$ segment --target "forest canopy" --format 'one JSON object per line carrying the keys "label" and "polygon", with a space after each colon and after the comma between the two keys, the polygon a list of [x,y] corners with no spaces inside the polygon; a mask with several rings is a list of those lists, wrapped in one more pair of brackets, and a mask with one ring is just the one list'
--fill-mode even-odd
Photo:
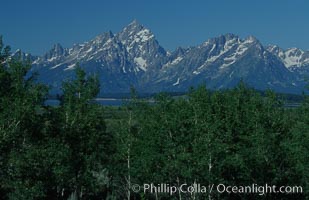
{"label": "forest canopy", "polygon": [[[175,98],[163,93],[157,95],[152,103],[138,98],[133,87],[131,100],[121,107],[110,107],[97,104],[92,101],[97,95],[100,85],[96,76],[89,76],[80,68],[76,67],[76,78],[63,83],[59,106],[49,106],[44,103],[48,95],[48,86],[36,82],[35,74],[28,76],[31,64],[10,58],[10,48],[3,45],[1,38],[0,44],[0,199],[64,199],[229,199],[309,199],[309,101],[307,95],[298,108],[286,108],[283,101],[271,90],[262,95],[242,82],[232,89],[221,91],[210,91],[204,86],[190,89],[185,98]],[[260,185],[301,186],[304,192],[296,194],[268,193],[263,195],[251,194],[209,192],[205,194],[197,193],[177,193],[173,195],[156,192],[155,194],[132,191],[132,185],[142,185],[146,183],[177,185],[184,183],[190,184],[199,183],[207,186],[223,184],[233,186]]]}

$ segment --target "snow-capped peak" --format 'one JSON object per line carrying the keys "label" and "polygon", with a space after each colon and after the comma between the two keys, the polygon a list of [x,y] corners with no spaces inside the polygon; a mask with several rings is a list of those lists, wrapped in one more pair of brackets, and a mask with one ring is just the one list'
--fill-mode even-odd
{"label": "snow-capped peak", "polygon": [[136,43],[141,43],[146,42],[154,38],[154,37],[153,33],[135,20],[132,22],[121,31],[117,36],[122,43],[129,46],[129,48],[133,46]]}
{"label": "snow-capped peak", "polygon": [[[253,35],[243,39],[233,34],[227,34],[211,39],[199,46],[187,48],[179,48],[174,51],[167,53],[159,44],[156,40],[152,32],[135,20],[115,35],[110,32],[102,34],[85,43],[75,45],[69,49],[64,48],[57,44],[47,53],[43,56],[38,58],[36,57],[31,58],[33,62],[34,69],[37,69],[42,75],[41,79],[58,88],[63,79],[71,75],[72,71],[76,66],[75,64],[79,62],[81,67],[88,73],[99,73],[102,84],[106,86],[108,92],[126,92],[129,85],[133,85],[140,89],[148,91],[153,90],[167,89],[180,90],[186,89],[190,85],[196,85],[202,83],[201,81],[207,81],[212,88],[222,88],[231,86],[238,81],[238,77],[243,77],[250,81],[261,89],[266,88],[271,84],[275,89],[279,88],[282,91],[287,88],[294,92],[295,86],[288,86],[292,81],[298,86],[301,82],[298,78],[298,69],[293,75],[294,66],[304,67],[303,74],[308,73],[305,65],[309,66],[309,52],[294,48],[283,50],[276,46],[270,46],[266,51],[264,47]],[[288,71],[284,66],[291,67]]]}
{"label": "snow-capped peak", "polygon": [[55,43],[57,44],[54,44],[50,51],[46,53],[43,57],[45,59],[50,62],[54,61],[62,57],[63,56],[67,55],[67,50],[62,47],[59,43]]}
{"label": "snow-capped peak", "polygon": [[131,36],[131,35],[135,34],[145,28],[144,27],[144,26],[138,23],[137,20],[135,20],[122,29],[122,31],[118,34],[120,38],[125,37]]}
{"label": "snow-capped peak", "polygon": [[247,37],[244,42],[247,43],[254,43],[259,41],[253,36],[251,35]]}
{"label": "snow-capped peak", "polygon": [[130,24],[129,22],[128,26],[138,26],[139,25],[139,21],[138,23],[137,19],[134,19]]}
{"label": "snow-capped peak", "polygon": [[287,68],[298,67],[309,65],[309,52],[296,48],[291,48],[284,50],[279,47],[275,45],[272,45],[268,46],[267,50],[277,56],[284,64]]}
{"label": "snow-capped peak", "polygon": [[95,37],[92,41],[92,43],[99,45],[100,44],[104,43],[109,39],[114,37],[114,35],[110,30],[109,32],[101,34]]}

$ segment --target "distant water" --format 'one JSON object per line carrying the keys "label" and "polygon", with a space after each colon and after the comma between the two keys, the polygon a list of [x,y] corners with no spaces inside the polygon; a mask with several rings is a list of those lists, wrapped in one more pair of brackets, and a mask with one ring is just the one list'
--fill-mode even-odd
{"label": "distant water", "polygon": [[46,101],[45,99],[44,105],[51,106],[58,106],[60,102],[59,100],[51,99],[47,99]]}
{"label": "distant water", "polygon": [[[121,99],[105,98],[99,98],[94,100],[94,103],[97,103],[101,105],[108,106],[121,106],[125,103],[129,101],[128,99]],[[45,101],[45,105],[52,106],[58,106],[60,103],[60,101],[56,99],[49,99]]]}
{"label": "distant water", "polygon": [[127,102],[131,101],[127,99],[119,99],[105,98],[107,99],[103,98],[99,98],[101,99],[95,99],[94,101],[99,104],[101,105],[108,106],[121,106]]}
{"label": "distant water", "polygon": [[[92,101],[95,103],[97,103],[104,106],[121,106],[130,101],[130,99],[125,99],[107,98],[98,98]],[[49,99],[45,101],[45,105],[54,106],[58,106],[60,102],[59,100],[55,99]],[[283,105],[283,107],[288,108],[295,108],[300,106],[302,104],[300,103],[287,103]],[[154,101],[147,101],[151,103]]]}

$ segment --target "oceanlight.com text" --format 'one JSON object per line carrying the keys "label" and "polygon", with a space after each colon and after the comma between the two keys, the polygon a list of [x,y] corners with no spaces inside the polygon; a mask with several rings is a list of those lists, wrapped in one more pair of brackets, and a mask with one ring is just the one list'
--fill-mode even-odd
{"label": "oceanlight.com text", "polygon": [[220,193],[237,194],[255,194],[259,195],[274,194],[300,194],[304,192],[302,186],[281,186],[271,185],[267,184],[263,185],[254,184],[245,186],[234,186],[223,184],[216,184],[204,185],[197,183],[191,184],[183,183],[178,186],[164,183],[157,184],[151,183],[145,183],[141,185],[135,184],[131,186],[132,191],[137,193],[142,192],[146,194],[165,194],[174,195],[179,193],[188,194],[197,194],[195,193],[204,194],[210,194],[214,192]]}

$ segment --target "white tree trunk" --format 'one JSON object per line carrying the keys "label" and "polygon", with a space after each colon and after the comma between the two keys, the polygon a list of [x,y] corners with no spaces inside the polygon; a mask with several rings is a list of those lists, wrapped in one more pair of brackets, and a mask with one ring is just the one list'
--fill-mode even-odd
{"label": "white tree trunk", "polygon": [[[208,166],[209,178],[211,175],[212,163],[212,159],[211,154],[210,154]],[[208,200],[211,200],[212,199],[211,196],[210,190],[209,188],[208,196]],[[213,184],[209,182],[209,187],[210,189],[210,184]]]}
{"label": "white tree trunk", "polygon": [[131,150],[131,133],[132,117],[132,113],[133,112],[129,111],[128,130],[127,152],[127,168],[128,172],[127,177],[127,199],[130,200],[131,192],[131,181],[130,166]]}

